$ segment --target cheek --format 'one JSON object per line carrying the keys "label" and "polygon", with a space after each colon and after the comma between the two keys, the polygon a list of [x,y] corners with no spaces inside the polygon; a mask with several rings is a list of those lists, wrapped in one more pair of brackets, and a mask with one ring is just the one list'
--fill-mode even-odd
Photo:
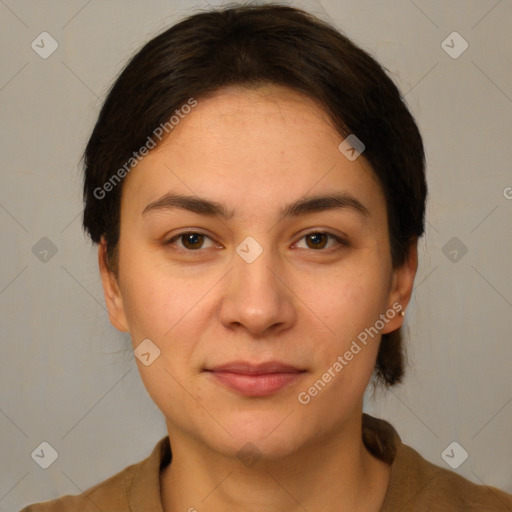
{"label": "cheek", "polygon": [[175,416],[186,408],[191,396],[185,392],[180,384],[187,381],[194,369],[194,352],[199,334],[194,315],[200,310],[200,299],[208,288],[203,279],[202,289],[193,286],[188,278],[167,275],[153,266],[137,265],[137,272],[132,272],[128,278],[125,273],[123,301],[129,325],[132,343],[134,350],[145,339],[151,340],[159,350],[159,354],[150,365],[146,366],[137,361],[140,375],[146,389],[156,404],[166,415]]}
{"label": "cheek", "polygon": [[[330,403],[335,409],[348,407],[351,400],[363,394],[373,372],[380,341],[380,333],[376,331],[375,325],[386,308],[389,277],[382,267],[365,265],[348,266],[325,281],[321,281],[322,286],[316,287],[316,291],[308,300],[315,312],[320,311],[322,320],[330,328],[323,334],[318,336],[315,357],[317,361],[315,373],[308,385],[316,385],[316,389],[321,387],[323,399],[318,401],[318,405]],[[328,381],[325,394],[322,385]]]}
{"label": "cheek", "polygon": [[156,344],[163,356],[162,361],[176,375],[183,375],[194,367],[198,363],[196,354],[199,341],[204,337],[204,329],[214,310],[208,308],[215,293],[215,288],[222,276],[222,272],[196,272],[193,268],[183,271],[167,268],[162,268],[155,264],[153,260],[142,255],[139,260],[135,257],[130,261],[131,269],[126,266],[123,284],[123,297],[124,307],[134,348],[143,340],[148,338]]}
{"label": "cheek", "polygon": [[133,338],[141,336],[157,339],[161,339],[167,330],[172,327],[172,313],[174,310],[173,305],[170,301],[170,295],[159,281],[154,282],[151,275],[140,271],[125,279],[125,287],[123,293],[123,300],[125,313],[127,317],[130,328],[130,332]]}
{"label": "cheek", "polygon": [[335,334],[340,334],[345,341],[349,337],[357,336],[361,330],[374,324],[387,305],[389,286],[389,275],[376,265],[372,266],[365,265],[353,266],[327,276],[317,283],[317,287],[311,287],[307,295],[309,303]]}
{"label": "cheek", "polygon": [[[123,262],[121,279],[124,311],[127,318],[134,345],[143,338],[154,339],[157,343],[162,340],[179,325],[180,319],[184,318],[190,307],[195,295],[189,291],[193,289],[186,278],[173,276],[152,264],[152,259],[132,251],[130,259]],[[190,290],[184,294],[183,290]]]}

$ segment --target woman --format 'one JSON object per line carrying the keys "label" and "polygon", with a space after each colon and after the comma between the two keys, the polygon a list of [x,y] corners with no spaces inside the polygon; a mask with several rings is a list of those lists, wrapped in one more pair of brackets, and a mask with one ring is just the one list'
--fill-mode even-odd
{"label": "woman", "polygon": [[512,496],[494,488],[476,485],[452,472],[433,465],[403,443],[391,424],[362,413],[363,395],[373,374],[390,387],[403,377],[401,328],[417,270],[417,241],[423,233],[426,192],[422,138],[395,85],[372,58],[331,27],[300,10],[278,5],[227,8],[194,15],[149,41],[131,60],[111,89],[85,151],[84,228],[98,246],[99,266],[110,319],[115,328],[130,334],[139,371],[147,391],[165,416],[168,432],[149,457],[79,495],[25,507],[24,512],[68,510],[137,511],[335,511],[512,510]]}

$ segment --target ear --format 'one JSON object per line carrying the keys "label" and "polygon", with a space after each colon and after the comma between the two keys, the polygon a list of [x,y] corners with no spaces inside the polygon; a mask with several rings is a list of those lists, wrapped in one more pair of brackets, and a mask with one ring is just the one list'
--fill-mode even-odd
{"label": "ear", "polygon": [[107,245],[103,236],[98,246],[98,260],[104,295],[110,321],[112,325],[122,332],[129,332],[128,323],[126,319],[122,297],[118,283],[118,279],[114,272],[108,268],[107,259]]}
{"label": "ear", "polygon": [[405,311],[410,300],[413,288],[413,285],[418,265],[418,254],[417,247],[419,238],[415,237],[410,242],[406,259],[402,265],[393,270],[392,282],[389,297],[388,308],[398,312],[385,326],[381,333],[385,334],[391,332],[400,328],[403,324],[404,318],[401,314],[402,311]]}

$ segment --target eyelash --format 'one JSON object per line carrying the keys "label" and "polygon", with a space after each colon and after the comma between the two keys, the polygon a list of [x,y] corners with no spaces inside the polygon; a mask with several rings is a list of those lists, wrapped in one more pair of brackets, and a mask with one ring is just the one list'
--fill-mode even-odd
{"label": "eyelash", "polygon": [[[311,235],[316,234],[327,235],[330,239],[334,239],[338,244],[340,246],[344,247],[348,247],[349,245],[348,241],[332,233],[324,231],[310,231],[302,236],[299,241]],[[174,245],[174,242],[180,238],[186,235],[200,235],[213,241],[213,239],[207,235],[198,231],[184,231],[175,235],[165,242],[164,241],[164,245]],[[338,247],[327,249],[309,249],[315,252],[324,252],[329,253],[340,249]],[[202,249],[193,250],[187,249],[179,249],[178,251],[182,253],[191,254],[196,253],[200,253]]]}

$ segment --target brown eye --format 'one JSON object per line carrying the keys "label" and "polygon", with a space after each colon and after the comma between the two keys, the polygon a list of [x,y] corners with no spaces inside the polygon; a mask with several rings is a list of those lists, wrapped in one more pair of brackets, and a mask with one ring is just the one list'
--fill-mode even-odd
{"label": "brown eye", "polygon": [[321,250],[325,249],[328,251],[330,249],[335,249],[335,247],[326,248],[329,240],[333,240],[337,243],[335,245],[347,246],[349,245],[347,241],[331,233],[325,232],[310,232],[301,238],[306,240],[306,248],[308,249]]}
{"label": "brown eye", "polygon": [[309,234],[305,237],[310,248],[319,249],[323,249],[327,243],[328,241],[328,236],[324,233],[311,233],[313,234]]}
{"label": "brown eye", "polygon": [[180,249],[185,249],[187,251],[193,252],[203,248],[204,240],[211,240],[209,237],[201,233],[195,232],[184,232],[174,236],[164,244],[169,245],[174,245],[177,240],[181,239],[181,245]]}
{"label": "brown eye", "polygon": [[183,245],[188,249],[197,249],[203,244],[204,240],[204,235],[196,233],[188,233],[183,235],[182,234]]}

